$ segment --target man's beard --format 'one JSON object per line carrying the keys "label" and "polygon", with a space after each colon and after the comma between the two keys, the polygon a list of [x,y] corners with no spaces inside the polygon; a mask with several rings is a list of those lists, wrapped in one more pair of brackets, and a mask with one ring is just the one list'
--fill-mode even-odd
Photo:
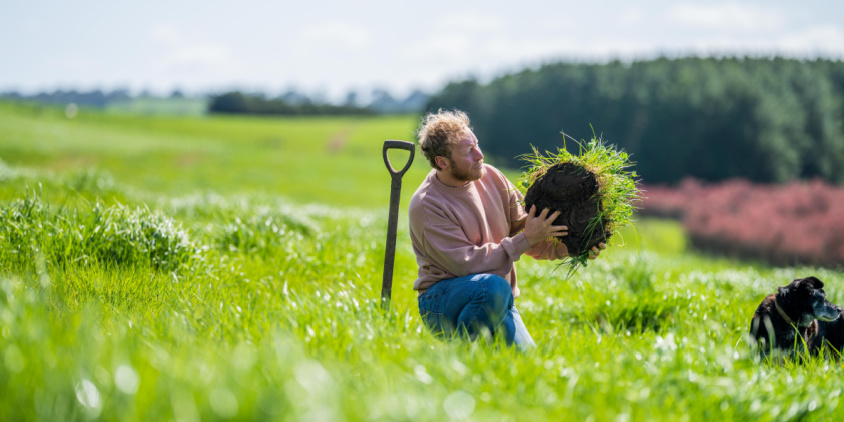
{"label": "man's beard", "polygon": [[476,174],[472,174],[473,167],[468,170],[460,169],[456,166],[454,161],[449,157],[451,176],[458,180],[462,182],[468,182],[480,179],[483,175],[483,166]]}

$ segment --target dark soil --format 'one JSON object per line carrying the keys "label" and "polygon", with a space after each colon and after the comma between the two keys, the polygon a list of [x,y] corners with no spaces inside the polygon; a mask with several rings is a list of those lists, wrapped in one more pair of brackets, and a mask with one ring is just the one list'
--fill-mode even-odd
{"label": "dark soil", "polygon": [[602,205],[598,195],[599,185],[594,174],[573,163],[564,163],[551,166],[544,175],[539,178],[528,188],[525,198],[525,209],[528,213],[532,205],[536,205],[538,216],[545,207],[552,211],[562,211],[553,225],[564,225],[568,227],[568,236],[557,237],[568,247],[569,256],[574,257],[582,254],[602,242],[606,243],[613,232],[605,228],[604,221],[600,221],[593,227],[589,227],[590,222],[602,211]]}

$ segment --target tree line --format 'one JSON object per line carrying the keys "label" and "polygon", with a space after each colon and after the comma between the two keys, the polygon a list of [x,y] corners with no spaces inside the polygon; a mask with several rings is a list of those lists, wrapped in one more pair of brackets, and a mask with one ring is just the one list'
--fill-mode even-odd
{"label": "tree line", "polygon": [[414,90],[406,98],[396,98],[389,91],[382,89],[373,89],[371,99],[366,106],[360,103],[357,92],[352,91],[347,94],[345,101],[340,104],[333,104],[323,100],[314,99],[293,90],[275,98],[269,98],[261,93],[246,93],[239,91],[232,91],[220,94],[209,96],[208,113],[243,114],[289,115],[359,115],[419,113],[427,102],[429,96],[420,90]]}
{"label": "tree line", "polygon": [[374,110],[366,107],[361,107],[351,104],[342,105],[322,104],[313,103],[309,100],[305,101],[293,102],[280,98],[271,99],[259,94],[247,94],[237,91],[233,91],[222,94],[210,96],[207,109],[209,113],[228,114],[286,115],[294,116],[307,115],[370,115],[375,114]]}
{"label": "tree line", "polygon": [[487,83],[469,79],[450,83],[427,102],[426,110],[458,108],[467,111],[486,154],[499,164],[517,167],[524,165],[516,156],[530,152],[531,145],[543,150],[554,151],[562,145],[576,153],[577,143],[563,136],[561,132],[578,141],[597,136],[627,151],[637,163],[635,168],[646,183],[673,183],[687,176],[713,181],[739,177],[758,182],[785,182],[797,179],[819,178],[844,184],[844,62],[824,59],[800,60],[781,58],[726,57],[722,58],[664,58],[626,63],[616,61],[604,64],[556,63],[501,76]]}
{"label": "tree line", "polygon": [[[376,88],[371,93],[366,104],[362,104],[358,92],[349,90],[344,101],[333,103],[325,99],[318,93],[311,96],[291,88],[277,97],[270,97],[260,92],[252,93],[237,91],[231,91],[222,93],[198,94],[192,97],[206,102],[206,110],[211,113],[280,115],[361,115],[384,114],[415,114],[421,112],[430,96],[417,88],[404,97],[397,97],[386,89]],[[78,106],[97,108],[105,108],[114,104],[130,102],[135,99],[182,99],[187,97],[177,88],[168,96],[157,96],[145,90],[135,97],[126,89],[117,89],[110,91],[96,90],[84,91],[71,89],[39,92],[34,94],[26,94],[14,91],[0,92],[0,100],[6,100],[47,104],[66,105],[72,103]]]}
{"label": "tree line", "polygon": [[57,104],[64,105],[72,103],[82,106],[101,108],[106,107],[109,103],[119,101],[124,101],[131,98],[128,90],[124,89],[118,89],[110,91],[105,91],[97,89],[89,91],[65,90],[57,90],[50,92],[42,92],[28,95],[13,91],[0,93],[0,99],[4,99],[16,101],[25,101],[49,104]]}

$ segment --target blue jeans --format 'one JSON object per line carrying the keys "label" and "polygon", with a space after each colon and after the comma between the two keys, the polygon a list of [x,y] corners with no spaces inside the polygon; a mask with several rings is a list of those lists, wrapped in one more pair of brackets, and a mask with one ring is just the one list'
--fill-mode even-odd
{"label": "blue jeans", "polygon": [[510,284],[502,277],[490,274],[477,274],[445,280],[437,282],[418,297],[419,310],[426,327],[436,336],[449,338],[455,335],[475,340],[480,333],[503,336],[505,343],[523,349],[535,347],[535,343],[526,328],[515,306]]}

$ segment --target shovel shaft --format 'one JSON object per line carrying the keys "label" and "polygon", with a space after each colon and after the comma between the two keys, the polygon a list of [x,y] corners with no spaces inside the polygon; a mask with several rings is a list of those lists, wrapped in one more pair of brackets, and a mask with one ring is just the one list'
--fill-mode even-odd
{"label": "shovel shaft", "polygon": [[391,185],[390,203],[387,234],[381,297],[382,305],[385,309],[389,307],[389,302],[391,298],[392,282],[396,244],[396,240],[401,187],[401,178],[393,178]]}

